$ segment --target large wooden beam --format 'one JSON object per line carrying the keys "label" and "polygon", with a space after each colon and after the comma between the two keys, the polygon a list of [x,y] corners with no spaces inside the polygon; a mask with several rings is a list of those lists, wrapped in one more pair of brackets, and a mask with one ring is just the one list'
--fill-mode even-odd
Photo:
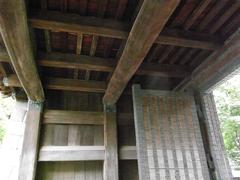
{"label": "large wooden beam", "polygon": [[116,68],[112,76],[105,94],[103,100],[105,104],[115,104],[118,99],[129,81],[135,73],[141,64],[151,47],[154,42],[155,41],[167,22],[169,18],[177,6],[180,0],[170,0],[160,1],[150,0],[148,1],[144,1],[141,9],[135,21],[125,46],[124,50]]}
{"label": "large wooden beam", "polygon": [[[46,67],[62,68],[75,69],[95,71],[109,72],[113,72],[115,70],[116,64],[116,60],[96,57],[87,56],[83,55],[79,55],[63,53],[40,53],[38,57],[37,58],[37,63],[39,66]],[[184,77],[189,74],[190,71],[189,67],[185,66],[177,65],[170,65],[155,63],[143,63],[135,74],[140,75],[156,76],[163,77],[171,77],[180,78]],[[10,58],[9,60],[6,52],[2,51],[2,53],[0,50],[0,62],[10,62]]]}
{"label": "large wooden beam", "polygon": [[37,160],[38,152],[38,144],[40,128],[40,122],[43,105],[42,103],[35,103],[29,100],[27,113],[26,115],[25,130],[24,135],[23,146],[20,163],[19,174],[19,180],[34,180],[35,178]]}
{"label": "large wooden beam", "polygon": [[240,30],[239,28],[235,34],[228,40],[222,48],[215,52],[210,56],[192,72],[190,76],[187,77],[173,90],[178,91],[182,91],[188,88],[193,88],[198,89],[201,91],[208,91],[212,89],[215,85],[219,84],[222,80],[235,71],[240,67]]}
{"label": "large wooden beam", "polygon": [[[84,33],[99,36],[122,39],[127,39],[129,34],[129,29],[130,29],[129,25],[115,20],[108,20],[100,18],[86,17],[82,17],[77,15],[51,11],[41,11],[35,13],[30,19],[31,25],[35,28],[56,31],[61,31],[75,33],[80,34]],[[203,49],[212,50],[216,50],[222,45],[214,40],[213,36],[207,36],[210,38],[201,41],[203,33],[195,33],[191,36],[182,36],[183,33],[176,30],[173,31],[179,32],[174,35],[170,35],[172,31],[167,29],[158,37],[154,43],[165,45],[169,45],[186,47]],[[184,34],[189,34],[189,32],[185,32]],[[203,35],[206,36],[206,34]]]}
{"label": "large wooden beam", "polygon": [[1,33],[13,66],[21,83],[29,98],[34,101],[44,101],[44,96],[43,89],[41,83],[37,70],[34,59],[33,50],[31,46],[30,36],[27,21],[27,17],[26,13],[25,2],[24,0],[0,0],[0,31]]}
{"label": "large wooden beam", "polygon": [[[89,92],[93,92],[104,93],[106,88],[106,83],[102,81],[93,81],[77,80],[73,79],[57,78],[48,78],[45,80],[44,87],[45,89],[56,90],[75,91]],[[4,78],[3,81],[4,85],[10,87],[22,87],[16,75],[9,75],[9,76]]]}

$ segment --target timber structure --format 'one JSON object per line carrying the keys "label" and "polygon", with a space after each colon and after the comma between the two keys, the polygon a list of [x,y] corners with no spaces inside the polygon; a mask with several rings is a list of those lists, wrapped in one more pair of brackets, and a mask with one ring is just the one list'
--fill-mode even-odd
{"label": "timber structure", "polygon": [[19,172],[19,180],[52,180],[56,179],[73,180],[173,180],[231,180],[232,176],[229,163],[226,157],[214,100],[211,92],[214,87],[236,72],[240,66],[240,0],[27,0],[0,0],[0,91],[6,95],[15,94],[17,101],[28,100],[28,108],[25,119],[26,126]]}

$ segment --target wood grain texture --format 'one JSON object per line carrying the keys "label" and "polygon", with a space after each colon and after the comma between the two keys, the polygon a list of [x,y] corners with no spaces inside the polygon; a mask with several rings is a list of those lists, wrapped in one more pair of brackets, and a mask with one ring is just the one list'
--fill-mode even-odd
{"label": "wood grain texture", "polygon": [[192,95],[180,94],[164,91],[166,92],[159,91],[141,90],[139,86],[133,86],[134,111],[134,115],[136,135],[139,176],[140,180],[171,179],[198,179],[205,180],[210,179],[208,171],[208,168],[201,135],[194,100]]}
{"label": "wood grain texture", "polygon": [[174,90],[177,91],[182,91],[186,89],[191,87],[198,88],[202,91],[206,91],[210,90],[216,86],[219,83],[227,76],[237,70],[240,65],[240,50],[239,52],[240,44],[240,37],[239,28],[230,39],[226,42],[224,46],[212,54],[202,63],[192,72],[190,76],[186,77],[182,82],[177,85]]}
{"label": "wood grain texture", "polygon": [[[95,92],[104,93],[106,88],[106,83],[102,81],[89,81],[72,79],[58,78],[47,78],[45,81],[44,87],[45,89],[56,90],[75,91],[88,92]],[[10,75],[9,75],[3,79],[3,82],[5,86],[14,87],[22,87],[16,75],[12,74]]]}
{"label": "wood grain texture", "polygon": [[71,111],[59,110],[55,110],[45,109],[43,115],[43,124],[75,124],[75,125],[79,124],[98,125],[103,125],[104,123],[104,113],[100,112],[81,111]]}
{"label": "wood grain texture", "polygon": [[103,102],[110,105],[116,103],[123,91],[129,81],[135,73],[141,64],[148,52],[154,42],[166,24],[168,19],[171,15],[177,6],[179,2],[178,0],[172,0],[168,1],[163,1],[159,2],[153,1],[144,1],[140,11],[135,21],[130,33],[123,52],[118,62],[118,64],[111,78],[104,96]]}
{"label": "wood grain texture", "polygon": [[40,128],[40,124],[41,116],[43,105],[42,103],[38,103],[38,104],[31,102],[28,103],[28,108],[26,116],[25,128],[23,144],[22,152],[20,162],[19,174],[18,179],[21,180],[34,180],[35,178],[37,161],[38,151],[38,144]]}
{"label": "wood grain texture", "polygon": [[44,94],[41,82],[38,73],[35,63],[32,45],[31,44],[30,34],[29,32],[26,11],[25,4],[25,0],[4,0],[0,2],[0,31],[2,35],[5,45],[10,56],[11,62],[24,89],[29,98],[33,101],[44,101]]}
{"label": "wood grain texture", "polygon": [[[82,33],[86,34],[90,34],[96,36],[101,36],[120,39],[127,39],[129,34],[130,27],[129,24],[122,23],[119,21],[100,18],[90,17],[84,17],[72,14],[67,15],[63,13],[59,12],[49,11],[42,11],[38,12],[30,18],[31,25],[35,28],[56,31],[62,31],[72,33],[82,34]],[[162,34],[161,33],[154,43],[165,45],[169,45],[196,48],[212,50],[218,49],[221,44],[213,41],[212,42],[210,37],[207,41],[202,41],[198,40],[202,33],[197,33],[193,36],[188,38],[180,35],[176,36],[167,35],[170,33],[166,29]]]}
{"label": "wood grain texture", "polygon": [[105,109],[104,114],[104,138],[105,152],[104,171],[104,180],[117,180],[119,179],[119,175],[118,168],[119,167],[118,162],[118,154],[117,135],[117,125],[116,112],[114,112],[115,107],[111,107],[111,109],[109,113],[107,109]]}

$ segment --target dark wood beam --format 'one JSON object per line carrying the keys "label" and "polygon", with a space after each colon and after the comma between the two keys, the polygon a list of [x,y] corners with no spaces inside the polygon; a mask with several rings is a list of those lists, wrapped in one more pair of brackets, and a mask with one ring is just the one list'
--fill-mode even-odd
{"label": "dark wood beam", "polygon": [[156,1],[148,0],[150,1],[144,1],[141,9],[136,19],[132,28],[121,57],[108,85],[108,87],[104,96],[103,101],[106,104],[111,104],[109,105],[115,104],[129,81],[135,73],[141,64],[148,52],[154,42],[155,41],[167,22],[168,19],[171,15],[177,6],[180,0]]}
{"label": "dark wood beam", "polygon": [[[106,88],[106,83],[102,81],[93,81],[77,80],[73,79],[57,78],[46,78],[44,82],[44,87],[45,89],[56,90],[75,91],[88,92],[93,92],[104,93]],[[9,75],[9,76],[4,78],[3,81],[3,82],[5,86],[14,87],[22,87],[16,75]]]}
{"label": "dark wood beam", "polygon": [[239,28],[235,34],[228,40],[227,40],[225,44],[222,48],[215,52],[211,55],[201,64],[192,72],[190,76],[187,77],[173,90],[178,91],[182,91],[192,87],[193,88],[197,89],[204,92],[210,90],[216,85],[222,81],[222,80],[235,71],[240,67],[240,32]]}
{"label": "dark wood beam", "polygon": [[42,123],[45,124],[78,124],[97,125],[103,125],[104,123],[104,116],[103,112],[97,112],[79,111],[74,111],[58,110],[46,109],[43,114],[43,119]]}
{"label": "dark wood beam", "polygon": [[13,66],[25,91],[28,96],[28,98],[34,101],[44,101],[44,94],[42,86],[37,70],[34,59],[33,49],[31,44],[30,35],[28,27],[27,17],[26,13],[25,2],[24,0],[0,0],[0,31],[1,33]]}
{"label": "dark wood beam", "polygon": [[[34,14],[30,19],[31,25],[35,28],[56,31],[61,31],[75,33],[80,34],[84,33],[99,36],[122,39],[127,39],[129,33],[130,27],[129,25],[116,20],[109,20],[100,18],[90,17],[84,17],[77,15],[63,13],[59,12],[49,11],[39,11]],[[201,49],[214,50],[218,49],[221,45],[221,43],[215,41],[216,38],[213,36],[209,36],[204,40],[202,40],[203,34],[206,38],[207,35],[202,33],[195,33],[188,31],[184,33],[184,32],[178,30],[174,30],[176,35],[171,35],[173,30],[169,29],[165,29],[159,36],[154,43],[165,45],[169,45],[186,47],[197,48]],[[190,36],[186,35],[188,34],[193,34]]]}
{"label": "dark wood beam", "polygon": [[[103,58],[80,55],[61,53],[40,53],[38,57],[37,58],[37,64],[43,67],[65,68],[79,70],[101,71],[104,72],[113,72],[116,66],[116,60],[112,59]],[[164,77],[182,78],[189,74],[191,72],[190,71],[189,67],[185,66],[177,65],[171,65],[155,63],[143,63],[137,71],[136,74],[139,75],[155,76]],[[5,52],[0,53],[0,62],[10,62],[9,58]]]}

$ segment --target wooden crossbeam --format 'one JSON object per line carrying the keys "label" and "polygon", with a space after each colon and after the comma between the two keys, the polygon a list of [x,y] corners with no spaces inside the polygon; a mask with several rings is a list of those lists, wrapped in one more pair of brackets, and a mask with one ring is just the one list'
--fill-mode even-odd
{"label": "wooden crossbeam", "polygon": [[[58,12],[50,11],[40,11],[35,13],[30,19],[31,25],[35,28],[46,29],[44,30],[61,31],[82,34],[82,33],[113,38],[123,39],[127,39],[130,29],[129,25],[115,20],[109,20],[100,18],[86,17]],[[169,29],[161,33],[154,43],[165,45],[169,45],[186,47],[204,49],[210,50],[214,50],[218,49],[221,45],[221,43],[216,42],[212,40],[214,36],[209,36],[208,40],[201,41],[203,33],[194,33],[194,35],[190,37],[181,36],[182,33],[176,33],[176,35],[169,35]],[[188,34],[189,32],[184,33]],[[170,32],[172,31],[170,28]],[[177,30],[174,31],[177,32]]]}
{"label": "wooden crossbeam", "polygon": [[[37,64],[44,67],[64,68],[73,69],[77,69],[94,71],[113,72],[116,66],[116,62],[114,59],[110,59],[80,55],[61,53],[48,53],[44,54],[40,54],[37,58]],[[181,78],[186,76],[190,73],[190,69],[186,66],[172,65],[153,63],[143,63],[137,71],[136,74],[139,75],[155,76],[164,77],[170,77]],[[10,62],[10,61],[7,56],[7,55],[4,51],[0,52],[0,62]]]}
{"label": "wooden crossbeam", "polygon": [[104,113],[102,112],[97,112],[79,111],[74,111],[58,110],[54,110],[46,109],[43,114],[43,119],[42,123],[45,124],[79,124],[98,125],[103,125],[104,123]]}
{"label": "wooden crossbeam", "polygon": [[83,161],[104,160],[105,150],[104,146],[44,146],[40,148],[40,149],[38,161]]}
{"label": "wooden crossbeam", "polygon": [[192,72],[190,76],[186,77],[181,83],[180,82],[174,90],[177,91],[182,91],[188,88],[193,87],[200,90],[201,91],[206,91],[210,90],[216,85],[224,79],[224,78],[232,73],[240,67],[240,30],[238,29],[234,34],[225,44],[222,48],[215,52],[211,55],[201,64]]}
{"label": "wooden crossbeam", "polygon": [[24,0],[0,0],[0,31],[2,35],[3,39],[9,55],[10,55],[12,64],[21,83],[29,98],[34,101],[44,101],[44,94],[40,79],[37,70],[34,59],[33,50],[31,44],[30,35],[28,27],[27,17],[26,13],[25,2]]}
{"label": "wooden crossbeam", "polygon": [[123,53],[118,62],[118,64],[109,82],[108,87],[104,96],[103,101],[106,104],[115,104],[122,93],[127,84],[139,67],[150,49],[152,45],[166,24],[168,19],[171,15],[177,6],[180,0],[157,1],[148,0],[150,1],[144,1],[140,11],[136,19],[132,28],[124,49]]}
{"label": "wooden crossbeam", "polygon": [[[80,161],[99,160],[104,160],[105,155],[105,150],[104,146],[42,146],[40,149],[38,161]],[[136,150],[136,146],[121,146],[119,149],[119,159],[122,160],[136,160],[137,158]]]}
{"label": "wooden crossbeam", "polygon": [[[104,93],[106,88],[106,83],[102,81],[93,81],[77,80],[73,79],[57,78],[48,78],[45,80],[44,87],[45,89],[56,90],[76,91],[87,92],[93,92]],[[9,75],[9,76],[4,78],[3,81],[3,82],[5,86],[14,87],[22,87],[16,75]]]}

